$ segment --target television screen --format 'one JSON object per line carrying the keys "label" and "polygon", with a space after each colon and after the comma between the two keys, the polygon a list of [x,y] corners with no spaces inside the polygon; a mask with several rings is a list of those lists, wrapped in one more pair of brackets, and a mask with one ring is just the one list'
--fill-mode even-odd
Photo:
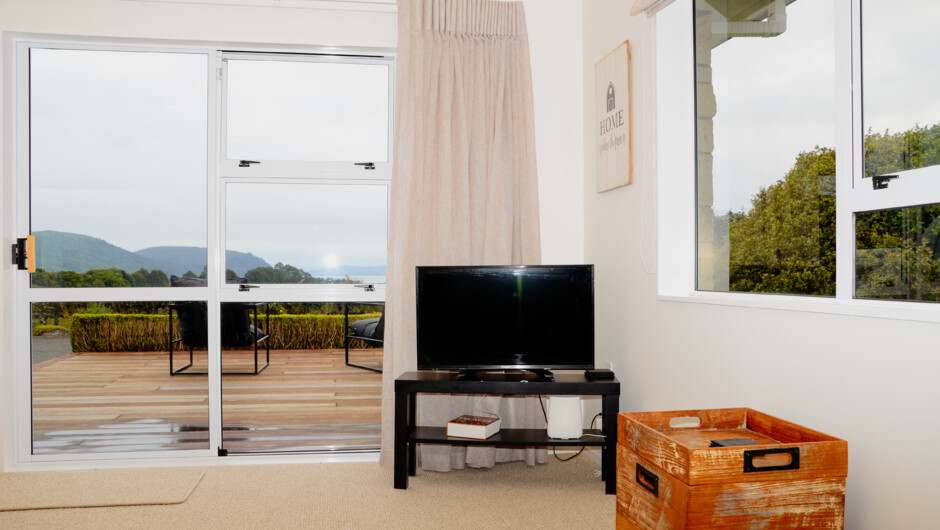
{"label": "television screen", "polygon": [[435,369],[482,370],[513,369],[586,369],[594,367],[593,265],[541,265],[537,266],[419,266],[416,270],[416,321],[418,369]]}

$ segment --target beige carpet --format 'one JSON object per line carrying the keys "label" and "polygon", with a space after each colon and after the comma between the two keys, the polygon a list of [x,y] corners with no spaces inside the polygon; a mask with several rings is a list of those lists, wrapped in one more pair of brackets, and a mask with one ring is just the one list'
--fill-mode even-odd
{"label": "beige carpet", "polygon": [[545,465],[527,467],[521,463],[501,464],[490,470],[467,470],[444,473],[418,471],[406,490],[394,490],[391,470],[372,463],[202,467],[206,474],[185,503],[172,505],[132,506],[0,512],[0,528],[182,528],[413,529],[458,529],[465,528],[510,529],[534,528],[545,529],[611,529],[615,527],[615,496],[605,494],[603,482],[594,474],[599,467],[585,455],[568,462],[551,461]]}
{"label": "beige carpet", "polygon": [[100,507],[154,504],[158,505],[177,504],[185,501],[203,477],[204,471],[196,469],[145,469],[123,470],[107,470],[4,473],[0,474],[0,511],[30,510],[60,508]]}

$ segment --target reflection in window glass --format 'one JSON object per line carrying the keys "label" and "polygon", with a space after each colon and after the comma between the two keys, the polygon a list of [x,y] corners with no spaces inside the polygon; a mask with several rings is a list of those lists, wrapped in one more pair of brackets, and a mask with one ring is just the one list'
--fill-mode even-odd
{"label": "reflection in window glass", "polygon": [[[171,325],[166,302],[54,302],[31,304],[32,454],[102,453],[196,449],[208,449],[208,380],[205,376],[187,379],[183,385],[170,376],[167,355]],[[178,334],[178,321],[173,319],[173,335]]]}
{"label": "reflection in window glass", "polygon": [[389,88],[388,82],[389,66],[379,64],[352,64],[317,62],[241,60],[229,59],[227,63],[227,155],[228,159],[364,162],[386,162],[388,158]]}
{"label": "reflection in window glass", "polygon": [[940,204],[928,205],[856,214],[856,297],[863,298],[940,302]]}
{"label": "reflection in window glass", "polygon": [[940,3],[933,0],[911,0],[900,2],[889,0],[864,0],[862,4],[863,96],[863,113],[865,137],[865,173],[867,177],[940,164],[940,99],[936,96],[940,87],[940,71],[935,66],[936,49],[940,49],[940,34],[935,29],[935,21],[940,19]]}
{"label": "reflection in window glass", "polygon": [[30,52],[30,227],[36,238],[37,267],[43,270],[33,277],[33,287],[124,287],[169,286],[169,275],[199,274],[206,265],[207,59],[204,54],[124,52],[33,48]]}
{"label": "reflection in window glass", "polygon": [[334,185],[299,183],[229,183],[226,187],[226,223],[225,242],[227,257],[234,254],[251,257],[264,265],[249,268],[226,259],[226,278],[230,283],[241,277],[254,284],[384,283],[387,254],[387,185],[350,184]]}
{"label": "reflection in window glass", "polygon": [[701,290],[799,294],[835,296],[835,149],[834,6],[832,0],[758,1],[747,0],[718,2],[695,0],[695,33],[697,117],[697,288]]}

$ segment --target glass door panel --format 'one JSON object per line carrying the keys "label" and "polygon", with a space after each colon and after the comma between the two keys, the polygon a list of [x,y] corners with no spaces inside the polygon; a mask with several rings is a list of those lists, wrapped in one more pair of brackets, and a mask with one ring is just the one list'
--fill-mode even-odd
{"label": "glass door panel", "polygon": [[[178,277],[207,277],[209,103],[210,68],[208,54],[143,51],[127,49],[68,49],[23,45],[19,50],[21,79],[28,79],[28,104],[17,107],[27,112],[28,146],[23,156],[30,164],[18,182],[28,203],[17,220],[19,230],[35,235],[37,273],[18,276],[24,311],[17,314],[17,331],[30,336],[18,341],[24,402],[20,423],[30,431],[17,434],[22,447],[45,461],[76,454],[130,455],[141,452],[209,450],[209,377],[174,378],[168,355],[179,332],[179,315],[171,310],[178,304],[206,304],[210,295],[204,283],[178,284]],[[207,319],[189,327],[207,335]],[[195,286],[203,289],[174,289],[170,286]]]}
{"label": "glass door panel", "polygon": [[[232,178],[224,184],[226,268],[227,288],[222,291],[222,306],[257,303],[259,316],[250,319],[256,333],[264,335],[268,365],[260,373],[245,375],[226,372],[226,365],[249,362],[254,356],[253,347],[226,348],[223,320],[222,441],[224,450],[235,452],[320,451],[354,451],[378,449],[380,434],[381,373],[384,338],[384,290],[386,258],[388,186],[383,183],[332,183],[315,180],[250,182]],[[355,323],[368,329],[366,340],[348,339]]]}
{"label": "glass door panel", "polygon": [[30,231],[36,238],[36,264],[42,271],[33,277],[32,287],[168,287],[170,275],[202,274],[207,264],[206,172],[207,168],[207,55],[197,54],[32,48],[29,55],[30,181]]}
{"label": "glass door panel", "polygon": [[[383,303],[312,303],[273,302],[264,304],[263,321],[256,321],[270,342],[270,363],[260,374],[244,375],[222,372],[222,441],[224,450],[236,453],[302,451],[351,451],[378,450],[380,441],[381,395],[381,373],[384,333],[381,329],[384,309]],[[222,362],[250,362],[251,346],[238,349],[223,348]],[[348,325],[358,322],[372,333],[369,340],[346,340]],[[381,330],[375,332],[376,323]]]}

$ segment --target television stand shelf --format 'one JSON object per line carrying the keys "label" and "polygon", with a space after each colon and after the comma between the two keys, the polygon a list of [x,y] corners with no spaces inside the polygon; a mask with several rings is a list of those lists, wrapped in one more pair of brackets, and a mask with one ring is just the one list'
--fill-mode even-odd
{"label": "television stand shelf", "polygon": [[[619,410],[620,384],[616,379],[600,380],[587,380],[583,373],[556,373],[553,381],[537,380],[528,381],[515,374],[488,374],[480,380],[459,380],[456,372],[430,371],[407,372],[395,380],[394,488],[407,489],[408,477],[416,475],[416,445],[420,443],[489,446],[596,446],[602,449],[602,476],[607,494],[616,494],[617,415]],[[488,439],[482,440],[447,437],[445,427],[416,426],[416,396],[418,392],[425,393],[527,395],[602,395],[602,429],[586,430],[582,439],[564,440],[549,438],[545,429],[503,429]]]}

